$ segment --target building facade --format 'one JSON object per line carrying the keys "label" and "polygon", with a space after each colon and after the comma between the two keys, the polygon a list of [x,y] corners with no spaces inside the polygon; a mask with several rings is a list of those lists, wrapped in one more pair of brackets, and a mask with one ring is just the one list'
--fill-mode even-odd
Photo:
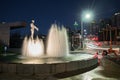
{"label": "building facade", "polygon": [[120,13],[116,13],[110,18],[112,19],[103,20],[99,23],[99,27],[100,27],[98,36],[99,40],[100,41],[107,42],[109,44],[111,40],[112,42],[112,44],[120,44]]}
{"label": "building facade", "polygon": [[112,22],[112,26],[120,28],[120,12],[116,13],[112,16],[111,20]]}
{"label": "building facade", "polygon": [[0,23],[0,40],[1,44],[2,44],[9,46],[10,44],[10,30],[12,29],[21,28],[26,26],[26,22],[15,22],[11,23]]}

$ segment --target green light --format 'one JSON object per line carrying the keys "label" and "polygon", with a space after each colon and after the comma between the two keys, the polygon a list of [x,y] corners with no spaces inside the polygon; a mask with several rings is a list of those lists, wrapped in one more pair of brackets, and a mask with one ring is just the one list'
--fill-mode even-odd
{"label": "green light", "polygon": [[75,20],[74,26],[78,26],[78,24]]}

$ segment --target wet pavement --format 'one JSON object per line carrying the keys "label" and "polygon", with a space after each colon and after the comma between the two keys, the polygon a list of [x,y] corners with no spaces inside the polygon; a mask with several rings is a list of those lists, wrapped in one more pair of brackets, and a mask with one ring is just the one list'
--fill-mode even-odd
{"label": "wet pavement", "polygon": [[120,65],[119,65],[112,61],[104,57],[104,58],[101,59],[100,65],[96,68],[92,70],[82,74],[80,74],[66,78],[58,79],[57,77],[56,80],[120,80]]}

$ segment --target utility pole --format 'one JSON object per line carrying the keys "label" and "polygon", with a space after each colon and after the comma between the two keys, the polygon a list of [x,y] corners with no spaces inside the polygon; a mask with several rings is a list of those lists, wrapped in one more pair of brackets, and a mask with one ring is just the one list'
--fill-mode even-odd
{"label": "utility pole", "polygon": [[110,49],[112,49],[112,38],[111,29],[112,29],[110,25]]}

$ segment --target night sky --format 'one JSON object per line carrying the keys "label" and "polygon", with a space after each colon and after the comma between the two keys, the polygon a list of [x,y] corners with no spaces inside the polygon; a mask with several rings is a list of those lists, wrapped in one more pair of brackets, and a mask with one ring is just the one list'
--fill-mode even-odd
{"label": "night sky", "polygon": [[40,31],[39,32],[43,34],[47,34],[48,32],[49,27],[50,29],[51,24],[56,22],[57,24],[61,25],[70,26],[68,27],[73,28],[74,21],[76,21],[80,22],[80,16],[82,12],[82,11],[86,10],[90,9],[89,10],[93,11],[95,20],[98,19],[111,17],[114,13],[120,11],[120,0],[0,0],[0,22],[9,22],[22,21],[26,21],[28,25],[27,26],[22,33],[27,33],[29,29],[29,25],[32,19],[36,20],[35,21],[35,25],[38,26]]}

